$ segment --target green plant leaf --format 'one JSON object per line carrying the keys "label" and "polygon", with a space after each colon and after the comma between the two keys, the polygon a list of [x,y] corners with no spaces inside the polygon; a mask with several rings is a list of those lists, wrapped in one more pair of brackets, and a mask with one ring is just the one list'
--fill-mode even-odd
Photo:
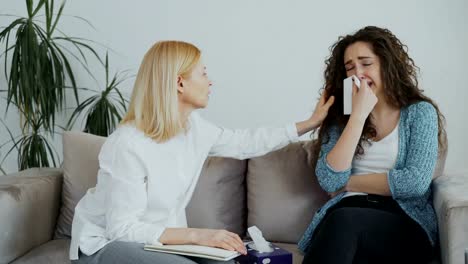
{"label": "green plant leaf", "polygon": [[81,103],[76,107],[69,120],[66,126],[67,130],[71,130],[72,127],[83,110],[85,109],[99,98],[97,95],[96,95],[87,99]]}
{"label": "green plant leaf", "polygon": [[60,6],[58,14],[56,14],[55,21],[53,24],[52,28],[51,29],[50,35],[52,35],[62,14],[64,6],[65,6],[65,1],[63,1]]}
{"label": "green plant leaf", "polygon": [[33,1],[31,0],[26,0],[26,4],[28,15],[31,19],[33,12]]}
{"label": "green plant leaf", "polygon": [[35,16],[42,7],[44,4],[46,0],[40,0],[34,11],[32,13],[30,17],[31,18]]}

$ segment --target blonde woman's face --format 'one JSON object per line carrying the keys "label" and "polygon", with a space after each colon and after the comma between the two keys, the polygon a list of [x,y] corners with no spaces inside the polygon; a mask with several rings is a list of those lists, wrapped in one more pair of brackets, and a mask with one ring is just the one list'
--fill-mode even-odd
{"label": "blonde woman's face", "polygon": [[182,85],[182,92],[180,96],[181,101],[185,104],[191,106],[193,109],[204,108],[208,105],[209,96],[210,92],[211,81],[208,77],[205,65],[200,61],[194,68],[190,74],[187,78],[181,81]]}

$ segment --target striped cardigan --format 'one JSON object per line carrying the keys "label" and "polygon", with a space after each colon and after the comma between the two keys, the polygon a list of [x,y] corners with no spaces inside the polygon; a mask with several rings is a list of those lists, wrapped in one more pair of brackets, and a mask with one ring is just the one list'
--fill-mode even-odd
{"label": "striped cardigan", "polygon": [[[399,129],[399,149],[396,163],[394,168],[388,172],[388,182],[393,199],[397,201],[403,210],[424,229],[433,245],[437,242],[437,222],[432,203],[432,195],[431,182],[438,155],[438,120],[437,113],[432,104],[425,102],[418,102],[402,109],[400,114]],[[326,192],[334,192],[345,186],[351,175],[351,168],[344,171],[336,171],[326,162],[326,157],[339,139],[341,132],[336,126],[330,129],[328,142],[322,144],[320,153],[316,168],[316,175],[319,183]],[[329,208],[339,202],[345,193],[341,193],[330,200],[320,209],[316,213],[298,244],[301,251],[306,252],[310,243],[314,230],[323,218]]]}

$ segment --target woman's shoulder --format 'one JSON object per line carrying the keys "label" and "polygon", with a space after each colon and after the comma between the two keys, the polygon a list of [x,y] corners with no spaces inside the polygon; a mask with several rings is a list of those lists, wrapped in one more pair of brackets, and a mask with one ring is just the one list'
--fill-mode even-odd
{"label": "woman's shoulder", "polygon": [[402,111],[403,116],[402,116],[407,123],[428,123],[426,122],[433,123],[437,123],[437,113],[436,109],[433,104],[425,101],[421,101],[412,104],[404,108]]}
{"label": "woman's shoulder", "polygon": [[405,110],[406,111],[410,114],[412,115],[425,116],[431,116],[437,114],[436,111],[435,106],[430,103],[425,101],[421,101],[412,104],[406,107]]}
{"label": "woman's shoulder", "polygon": [[119,141],[123,140],[124,141],[137,138],[139,137],[138,129],[132,124],[121,124],[109,135],[108,140],[111,141]]}
{"label": "woman's shoulder", "polygon": [[144,144],[147,139],[143,132],[139,131],[134,125],[130,124],[121,124],[109,135],[104,144],[103,147],[112,152],[115,151],[126,151],[137,148],[138,145]]}

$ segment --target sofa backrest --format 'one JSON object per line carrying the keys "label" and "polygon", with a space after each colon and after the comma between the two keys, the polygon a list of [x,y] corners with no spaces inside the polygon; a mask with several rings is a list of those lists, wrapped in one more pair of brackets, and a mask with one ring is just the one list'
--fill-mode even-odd
{"label": "sofa backrest", "polygon": [[[327,194],[319,186],[310,161],[312,149],[311,141],[295,143],[261,157],[254,158],[246,161],[215,157],[208,158],[205,163],[198,183],[191,201],[187,208],[187,218],[189,226],[203,228],[215,228],[226,229],[244,235],[247,226],[257,225],[263,232],[265,238],[272,241],[296,243],[317,209],[328,199]],[[63,136],[63,152],[64,156],[63,169],[64,174],[61,209],[55,233],[55,238],[61,238],[70,237],[72,220],[75,206],[89,188],[94,187],[99,166],[98,157],[100,150],[106,138],[80,132],[65,132]],[[446,152],[441,152],[434,174],[435,177],[441,174],[445,165]]]}
{"label": "sofa backrest", "polygon": [[245,174],[247,169],[247,161],[215,157],[210,157],[206,161],[191,200],[186,209],[188,227],[200,228],[225,229],[238,234],[244,235],[246,228],[247,209],[246,196]]}
{"label": "sofa backrest", "polygon": [[315,213],[330,197],[320,187],[311,164],[312,152],[312,141],[292,143],[279,150],[260,157],[250,159],[248,163],[247,176],[247,188],[248,226],[256,225],[262,232],[265,238],[270,241],[292,243],[297,243]]}

